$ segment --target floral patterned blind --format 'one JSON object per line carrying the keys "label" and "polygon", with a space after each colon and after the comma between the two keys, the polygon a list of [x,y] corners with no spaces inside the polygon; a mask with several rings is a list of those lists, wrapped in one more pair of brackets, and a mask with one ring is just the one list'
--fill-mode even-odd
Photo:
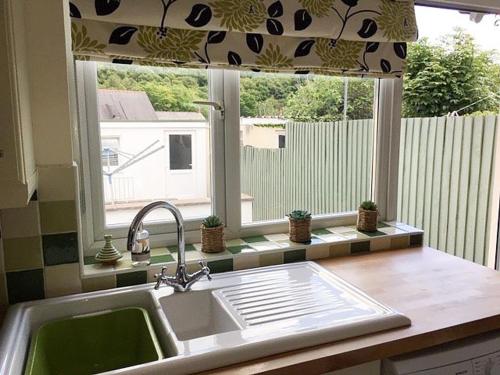
{"label": "floral patterned blind", "polygon": [[381,77],[398,77],[403,74],[407,52],[406,43],[417,39],[417,30],[413,0],[131,0],[73,0],[69,3],[72,20],[72,49],[77,59],[160,66],[238,69],[272,72],[313,73],[329,75],[347,75]]}

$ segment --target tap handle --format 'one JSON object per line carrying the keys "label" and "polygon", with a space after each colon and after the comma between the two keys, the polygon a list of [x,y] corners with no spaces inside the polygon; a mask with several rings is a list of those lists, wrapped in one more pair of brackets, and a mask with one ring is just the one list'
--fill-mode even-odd
{"label": "tap handle", "polygon": [[212,277],[210,275],[210,270],[208,266],[207,267],[207,263],[201,260],[198,263],[204,272],[207,277],[207,278],[210,282],[212,279]]}
{"label": "tap handle", "polygon": [[162,279],[166,277],[167,266],[163,266],[161,270],[161,273],[156,274],[153,276],[157,279]]}

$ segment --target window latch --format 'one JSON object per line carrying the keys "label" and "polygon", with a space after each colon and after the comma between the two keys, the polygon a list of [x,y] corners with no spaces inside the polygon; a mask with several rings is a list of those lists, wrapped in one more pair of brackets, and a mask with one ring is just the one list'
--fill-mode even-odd
{"label": "window latch", "polygon": [[223,103],[211,101],[193,101],[193,104],[208,106],[212,107],[214,110],[219,111],[222,118],[224,118],[225,115],[225,111]]}

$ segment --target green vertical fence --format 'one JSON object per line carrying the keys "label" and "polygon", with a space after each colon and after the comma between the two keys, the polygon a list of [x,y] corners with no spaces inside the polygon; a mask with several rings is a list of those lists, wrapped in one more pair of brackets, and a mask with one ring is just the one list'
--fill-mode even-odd
{"label": "green vertical fence", "polygon": [[495,152],[495,137],[500,121],[500,117],[492,116],[480,116],[476,117],[451,117],[402,119],[398,193],[398,220],[423,229],[425,233],[424,242],[430,246],[484,265],[487,259],[487,242],[489,226],[491,190],[493,186],[493,164]]}
{"label": "green vertical fence", "polygon": [[294,123],[286,125],[286,147],[282,149],[263,149],[244,146],[241,151],[242,185],[242,192],[253,197],[253,221],[281,219],[293,209],[306,209],[316,214],[351,211],[357,208],[360,201],[370,198],[371,184],[372,147],[373,125],[372,120],[357,120],[353,121],[329,123]]}
{"label": "green vertical fence", "polygon": [[[402,120],[398,196],[398,220],[423,229],[425,233],[425,243],[433,247],[482,264],[486,261],[493,169],[495,134],[500,123],[500,117],[492,116],[481,117],[417,118]],[[293,209],[307,209],[316,214],[351,211],[356,209],[360,202],[370,198],[372,171],[373,120],[359,120],[346,122],[324,123],[293,123],[286,126],[286,149],[264,149],[243,147],[241,151],[242,173],[242,192],[253,197],[253,221],[281,219]]]}

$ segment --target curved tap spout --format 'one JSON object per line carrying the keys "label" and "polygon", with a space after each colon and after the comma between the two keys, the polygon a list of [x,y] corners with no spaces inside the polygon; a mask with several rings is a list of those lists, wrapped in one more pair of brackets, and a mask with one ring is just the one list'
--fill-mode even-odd
{"label": "curved tap spout", "polygon": [[200,262],[202,269],[194,274],[187,273],[185,259],[185,248],[184,231],[183,226],[184,222],[180,211],[171,203],[164,201],[156,201],[142,208],[134,218],[129,229],[127,241],[127,250],[132,251],[137,241],[137,235],[142,225],[144,218],[152,211],[158,208],[164,208],[170,211],[174,216],[177,226],[178,260],[177,268],[175,277],[170,277],[165,274],[166,268],[162,269],[162,273],[156,276],[158,280],[155,289],[158,289],[161,284],[165,284],[174,287],[175,290],[183,292],[189,290],[191,286],[203,276],[207,276],[210,280],[210,270],[206,265]]}

